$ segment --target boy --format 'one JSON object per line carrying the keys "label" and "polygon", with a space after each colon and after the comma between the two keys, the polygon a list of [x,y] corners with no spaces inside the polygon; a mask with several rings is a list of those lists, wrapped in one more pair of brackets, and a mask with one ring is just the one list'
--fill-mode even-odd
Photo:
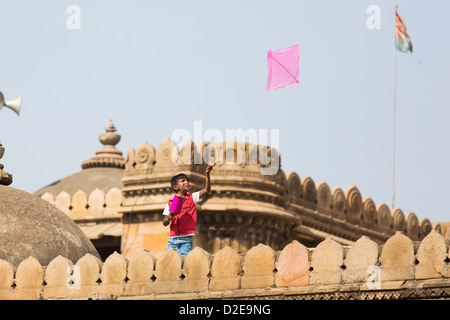
{"label": "boy", "polygon": [[175,214],[169,211],[171,200],[167,203],[163,213],[164,216],[163,225],[166,226],[170,224],[170,234],[168,244],[166,250],[173,248],[177,250],[181,255],[186,256],[193,248],[192,238],[195,234],[197,218],[197,213],[195,204],[203,199],[203,197],[211,191],[210,180],[210,173],[216,163],[208,164],[205,172],[206,178],[205,188],[192,194],[189,194],[190,186],[188,176],[182,173],[172,177],[171,184],[173,191],[177,194],[181,192],[184,196],[182,206],[179,214]]}

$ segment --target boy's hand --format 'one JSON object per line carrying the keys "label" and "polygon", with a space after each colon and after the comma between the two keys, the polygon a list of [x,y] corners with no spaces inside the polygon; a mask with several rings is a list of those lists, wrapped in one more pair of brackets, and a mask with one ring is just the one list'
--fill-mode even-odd
{"label": "boy's hand", "polygon": [[208,165],[205,172],[206,174],[211,172],[213,168],[216,164],[216,162],[213,162],[215,163],[209,164]]}
{"label": "boy's hand", "polygon": [[163,223],[164,227],[165,226],[169,225],[171,221],[174,217],[175,216],[171,211],[168,215],[164,216]]}

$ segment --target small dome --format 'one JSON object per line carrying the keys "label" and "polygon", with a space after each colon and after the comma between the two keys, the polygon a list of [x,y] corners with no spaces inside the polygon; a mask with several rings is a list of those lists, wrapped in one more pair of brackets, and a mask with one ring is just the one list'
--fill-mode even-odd
{"label": "small dome", "polygon": [[91,242],[78,226],[60,210],[45,200],[35,195],[10,187],[0,185],[0,259],[8,261],[17,267],[21,262],[31,256],[35,258],[44,266],[48,265],[52,259],[60,255],[69,259],[74,263],[89,252],[100,259],[99,254]]}
{"label": "small dome", "polygon": [[98,188],[106,193],[113,188],[123,189],[122,179],[124,175],[125,161],[120,150],[114,146],[120,141],[121,136],[115,132],[116,130],[112,121],[109,120],[105,129],[106,132],[99,135],[99,140],[104,147],[96,151],[96,155],[90,159],[83,161],[81,165],[82,171],[56,181],[34,192],[35,195],[41,196],[46,193],[49,193],[56,197],[60,192],[65,191],[72,197],[79,189],[88,194]]}
{"label": "small dome", "polygon": [[81,190],[88,194],[98,188],[106,193],[111,189],[115,187],[119,189],[123,189],[123,185],[121,181],[124,175],[124,170],[115,168],[90,168],[81,171],[52,183],[34,192],[35,195],[41,196],[47,192],[51,194],[55,197],[61,192],[63,191],[67,192],[71,197],[79,190]]}

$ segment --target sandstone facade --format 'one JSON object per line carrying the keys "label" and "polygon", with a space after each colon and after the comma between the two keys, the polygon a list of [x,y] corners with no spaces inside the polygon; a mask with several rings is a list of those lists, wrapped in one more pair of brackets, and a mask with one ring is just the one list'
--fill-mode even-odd
{"label": "sandstone facade", "polygon": [[[300,177],[296,172],[285,173],[281,166],[281,156],[278,151],[269,147],[247,143],[229,142],[204,143],[197,145],[189,141],[179,148],[172,140],[166,139],[156,148],[145,141],[139,145],[137,149],[129,148],[124,159],[114,145],[121,139],[110,121],[104,133],[99,136],[103,148],[97,151],[94,157],[82,163],[83,170],[73,176],[62,179],[58,184],[45,187],[36,193],[59,208],[75,221],[94,244],[104,261],[115,250],[129,259],[144,248],[158,259],[165,251],[169,235],[169,228],[162,225],[162,212],[167,201],[173,194],[169,181],[173,175],[183,172],[190,176],[193,191],[201,190],[205,183],[204,169],[207,162],[214,161],[219,162],[211,173],[212,191],[208,198],[197,204],[198,215],[197,232],[193,244],[213,255],[228,246],[241,255],[260,243],[279,251],[295,240],[308,247],[315,247],[324,240],[328,238],[342,245],[352,245],[364,235],[379,245],[397,232],[403,233],[412,241],[420,241],[433,229],[445,235],[446,223],[432,223],[426,218],[419,219],[413,212],[404,213],[400,208],[389,208],[385,203],[377,204],[369,197],[363,197],[356,186],[351,185],[346,188],[331,187],[323,181],[317,183],[309,176]],[[279,166],[264,176],[261,172],[274,163]],[[351,268],[345,272],[345,277],[358,277],[357,272]],[[319,271],[315,270],[312,276],[314,280]]]}

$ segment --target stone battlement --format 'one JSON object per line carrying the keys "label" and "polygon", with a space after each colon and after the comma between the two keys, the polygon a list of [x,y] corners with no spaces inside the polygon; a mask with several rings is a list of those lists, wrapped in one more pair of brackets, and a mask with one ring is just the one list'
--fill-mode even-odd
{"label": "stone battlement", "polygon": [[[350,186],[344,191],[340,188],[330,189],[326,182],[321,182],[316,185],[311,177],[299,177],[297,173],[289,172],[287,178],[287,196],[293,210],[298,210],[301,206],[313,208],[312,214],[324,214],[342,221],[350,221],[382,231],[402,231],[407,233],[409,237],[415,240],[422,238],[431,231],[432,225],[428,219],[424,218],[419,221],[414,213],[410,212],[405,215],[400,208],[391,209],[384,203],[376,205],[370,197],[362,199],[356,186]],[[99,188],[88,194],[82,190],[78,191],[71,197],[67,192],[63,191],[56,195],[46,192],[41,197],[54,205],[76,221],[84,219],[114,217],[120,217],[119,213],[122,208],[122,191],[117,188],[112,188],[106,194]],[[213,196],[222,197],[230,196],[232,192],[222,192],[213,190]],[[440,225],[436,224],[437,231],[441,231]],[[166,188],[169,194],[170,187]],[[347,210],[347,206],[353,209]]]}
{"label": "stone battlement", "polygon": [[45,267],[32,257],[21,262],[16,269],[8,262],[0,259],[0,299],[195,299],[400,299],[429,298],[450,299],[450,287],[449,239],[434,230],[421,241],[415,242],[401,232],[397,232],[381,246],[364,235],[351,246],[343,246],[328,237],[314,248],[308,248],[294,240],[280,251],[275,251],[271,247],[261,244],[253,247],[244,254],[239,254],[230,247],[224,247],[213,256],[198,246],[184,258],[172,248],[157,259],[149,251],[141,250],[128,259],[117,253],[112,254],[103,262],[89,254],[74,262],[58,255]]}
{"label": "stone battlement", "polygon": [[79,190],[71,197],[67,192],[63,191],[56,195],[46,192],[41,197],[54,205],[75,221],[83,219],[88,219],[114,217],[120,217],[119,212],[122,201],[122,194],[120,189],[115,187],[105,192],[97,188],[88,194],[82,190]]}

